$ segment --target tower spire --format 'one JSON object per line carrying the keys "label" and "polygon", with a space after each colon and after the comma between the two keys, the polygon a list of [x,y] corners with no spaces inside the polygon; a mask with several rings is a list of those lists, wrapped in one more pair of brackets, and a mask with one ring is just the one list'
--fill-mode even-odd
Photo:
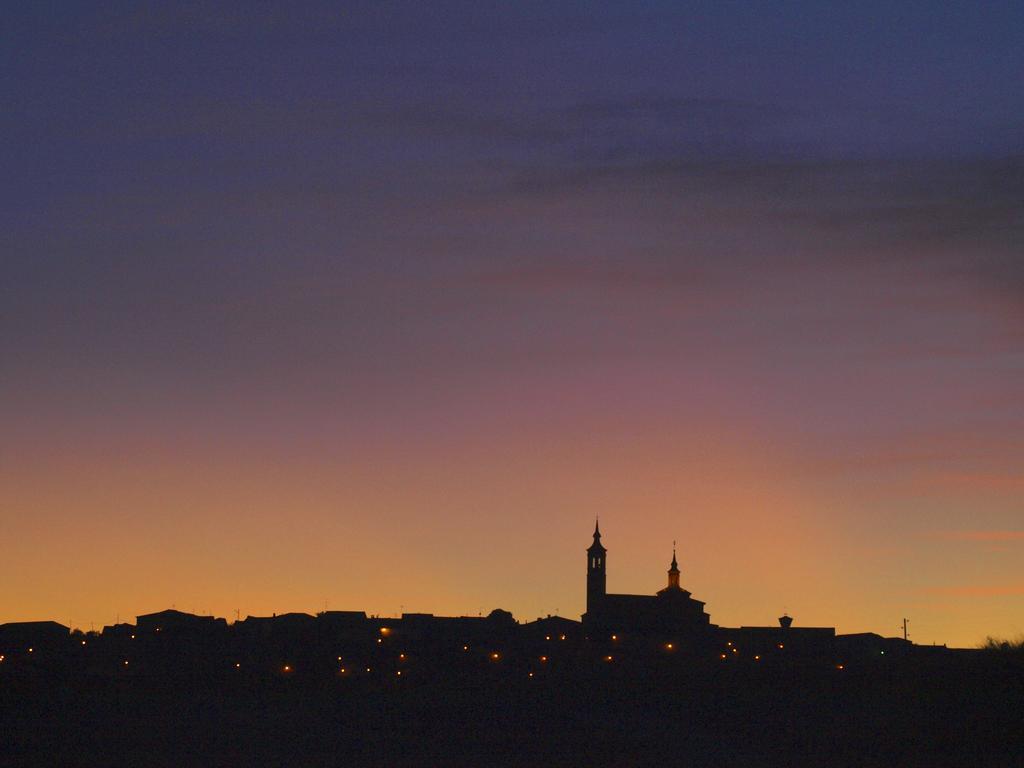
{"label": "tower spire", "polygon": [[673,554],[670,568],[668,571],[668,583],[667,590],[681,590],[679,581],[680,579],[680,573],[678,567],[676,555],[676,542],[673,540]]}

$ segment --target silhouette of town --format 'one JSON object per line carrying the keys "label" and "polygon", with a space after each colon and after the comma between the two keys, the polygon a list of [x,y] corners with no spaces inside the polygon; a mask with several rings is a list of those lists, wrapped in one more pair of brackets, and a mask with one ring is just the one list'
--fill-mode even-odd
{"label": "silhouette of town", "polygon": [[906,639],[869,633],[839,634],[832,627],[803,627],[786,614],[773,626],[724,627],[713,624],[704,604],[684,589],[674,548],[664,587],[651,595],[621,595],[607,592],[608,553],[596,523],[586,562],[586,611],[579,621],[551,615],[522,623],[500,608],[484,616],[441,617],[417,612],[385,618],[354,610],[280,614],[234,621],[169,609],[85,633],[51,621],[0,624],[0,711],[6,724],[0,766],[47,764],[223,765],[234,764],[534,765],[623,764],[622,760],[668,760],[667,764],[714,765],[726,763],[784,765],[811,755],[866,765],[1018,765],[1024,754],[1024,661],[1019,653],[915,645]]}
{"label": "silhouette of town", "polygon": [[[780,616],[778,626],[726,628],[712,623],[703,603],[682,587],[674,544],[665,587],[650,596],[607,593],[607,552],[597,521],[587,550],[586,611],[578,622],[555,614],[520,624],[510,612],[497,608],[485,616],[443,617],[425,613],[404,613],[395,618],[384,618],[361,611],[326,610],[315,615],[297,612],[251,617],[230,624],[224,619],[171,609],[137,616],[135,623],[117,623],[87,634],[53,621],[16,622],[0,625],[0,654],[9,667],[28,661],[74,659],[99,670],[109,669],[111,659],[120,660],[119,673],[136,673],[158,657],[166,666],[178,655],[192,665],[281,674],[321,671],[353,676],[389,673],[414,678],[433,665],[442,670],[479,658],[536,675],[558,660],[566,646],[609,663],[637,661],[649,652],[667,652],[697,660],[713,658],[730,663],[781,664],[827,662],[843,669],[848,662],[911,653],[964,652],[943,647],[917,646],[902,638],[886,638],[871,632],[839,635],[830,627],[800,627],[787,615]],[[412,645],[430,648],[429,656],[412,651]],[[443,665],[435,663],[441,657],[452,657]]]}

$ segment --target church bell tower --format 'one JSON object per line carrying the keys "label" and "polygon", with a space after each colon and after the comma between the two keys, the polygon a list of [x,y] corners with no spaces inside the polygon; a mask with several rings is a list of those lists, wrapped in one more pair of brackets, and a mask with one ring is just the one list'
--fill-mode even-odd
{"label": "church bell tower", "polygon": [[595,520],[595,528],[593,536],[593,542],[587,550],[587,597],[586,602],[588,615],[596,608],[606,594],[606,550],[601,543],[601,536],[598,522]]}

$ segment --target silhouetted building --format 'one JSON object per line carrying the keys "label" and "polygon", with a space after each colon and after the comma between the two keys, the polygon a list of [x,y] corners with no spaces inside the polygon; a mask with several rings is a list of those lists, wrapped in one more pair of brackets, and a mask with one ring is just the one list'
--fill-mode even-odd
{"label": "silhouetted building", "polygon": [[226,620],[222,618],[216,618],[212,616],[200,616],[170,609],[159,612],[136,616],[136,624],[138,632],[146,634],[163,632],[168,633],[209,633],[218,631],[226,628]]}
{"label": "silhouetted building", "polygon": [[887,656],[891,658],[897,658],[913,651],[918,652],[928,646],[915,646],[908,640],[901,638],[886,638],[874,633],[865,632],[840,635],[836,637],[835,644],[837,651],[845,658],[849,660],[862,659],[871,659]]}
{"label": "silhouetted building", "polygon": [[587,611],[583,616],[583,625],[590,635],[599,635],[603,633],[636,632],[647,634],[670,634],[674,636],[688,636],[706,639],[715,627],[704,609],[704,603],[692,598],[691,593],[681,587],[679,570],[674,548],[666,587],[651,596],[612,594],[606,592],[607,549],[602,545],[599,527],[596,523],[592,544],[587,550]]}
{"label": "silhouetted building", "polygon": [[588,559],[587,574],[586,613],[583,618],[586,623],[586,616],[597,612],[606,595],[606,555],[607,551],[601,543],[601,536],[599,528],[599,522],[596,519],[592,545],[587,550]]}
{"label": "silhouetted building", "polygon": [[128,623],[116,623],[116,624],[104,626],[101,633],[103,637],[114,637],[129,638],[133,637],[136,631],[136,626]]}
{"label": "silhouetted building", "polygon": [[324,626],[343,628],[360,628],[365,624],[367,617],[365,611],[334,611],[324,611],[317,614],[317,617]]}
{"label": "silhouetted building", "polygon": [[[270,617],[262,616],[249,616],[236,625],[244,627],[259,627],[264,628],[268,631],[293,631],[309,627],[314,623],[315,617],[309,614],[301,612],[291,612],[280,614],[274,614]],[[365,620],[365,613],[359,612],[361,616]],[[334,612],[335,615],[343,612]]]}
{"label": "silhouetted building", "polygon": [[557,638],[561,639],[576,640],[580,639],[582,635],[582,627],[581,623],[564,617],[551,615],[523,624],[523,633],[525,637],[535,640]]}
{"label": "silhouetted building", "polygon": [[70,628],[54,621],[32,621],[28,622],[13,622],[0,625],[0,649],[10,649],[16,647],[34,647],[53,646],[66,642],[70,636]]}
{"label": "silhouetted building", "polygon": [[748,658],[751,654],[765,656],[776,651],[785,651],[788,657],[803,656],[831,656],[835,638],[835,629],[830,627],[754,626],[742,626],[738,628],[720,628],[720,637],[725,643],[730,652],[743,654]]}

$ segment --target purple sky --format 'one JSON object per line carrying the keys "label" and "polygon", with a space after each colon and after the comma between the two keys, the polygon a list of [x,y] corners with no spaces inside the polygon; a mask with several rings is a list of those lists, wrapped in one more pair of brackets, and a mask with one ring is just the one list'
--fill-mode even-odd
{"label": "purple sky", "polygon": [[1,620],[50,617],[84,626],[174,605],[225,614],[336,608],[473,613],[500,605],[522,617],[583,611],[583,553],[597,512],[610,552],[610,590],[651,593],[662,585],[673,538],[679,540],[683,580],[721,624],[768,624],[786,608],[802,623],[889,634],[909,615],[918,641],[963,644],[1024,632],[1024,254],[1024,7],[1019,3],[433,3],[32,5],[7,11],[0,55],[0,154],[5,193],[0,216],[0,506],[13,554],[0,558]]}

